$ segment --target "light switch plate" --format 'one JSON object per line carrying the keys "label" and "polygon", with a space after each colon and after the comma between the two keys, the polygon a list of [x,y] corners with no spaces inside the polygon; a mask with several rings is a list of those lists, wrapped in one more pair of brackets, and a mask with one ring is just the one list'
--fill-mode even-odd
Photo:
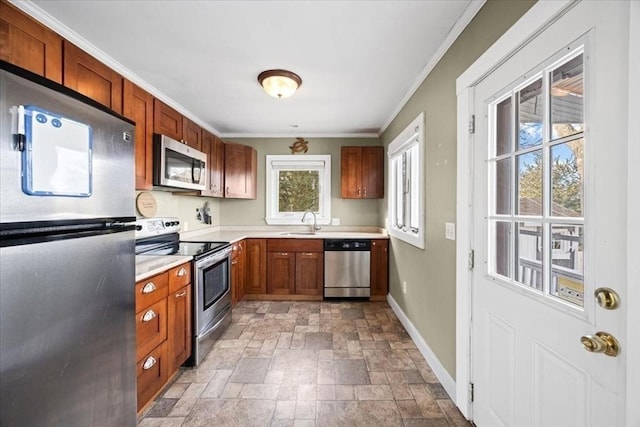
{"label": "light switch plate", "polygon": [[449,240],[455,240],[455,223],[447,223],[449,222],[445,223],[445,238]]}

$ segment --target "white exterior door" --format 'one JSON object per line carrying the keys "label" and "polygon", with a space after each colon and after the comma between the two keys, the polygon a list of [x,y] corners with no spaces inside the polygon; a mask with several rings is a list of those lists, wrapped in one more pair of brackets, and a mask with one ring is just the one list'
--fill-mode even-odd
{"label": "white exterior door", "polygon": [[[474,112],[476,119],[473,155],[472,243],[475,250],[472,292],[471,377],[474,387],[473,420],[477,426],[624,426],[626,357],[626,238],[627,187],[628,24],[629,2],[581,2],[564,14],[480,82],[474,89]],[[619,295],[620,306],[612,310],[600,306],[593,292],[600,288],[612,288]],[[618,340],[617,355],[615,342],[606,337],[606,333]],[[587,352],[587,345],[600,352]]]}

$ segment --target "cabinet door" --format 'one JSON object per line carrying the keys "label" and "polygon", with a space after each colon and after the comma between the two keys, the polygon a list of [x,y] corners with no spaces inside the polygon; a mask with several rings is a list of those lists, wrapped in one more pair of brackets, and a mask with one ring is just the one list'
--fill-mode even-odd
{"label": "cabinet door", "polygon": [[157,99],[154,99],[154,112],[153,129],[155,133],[166,135],[178,141],[183,140],[183,116],[175,110]]}
{"label": "cabinet door", "polygon": [[296,253],[295,274],[295,293],[305,295],[323,295],[324,273],[324,261],[322,252],[300,252]]}
{"label": "cabinet door", "polygon": [[165,298],[148,307],[136,313],[136,355],[138,361],[152,350],[166,340],[167,336],[167,301]]}
{"label": "cabinet door", "polygon": [[169,375],[176,371],[191,355],[192,339],[192,329],[191,325],[192,311],[192,302],[191,285],[187,285],[176,292],[169,295],[167,303],[168,307],[168,330],[167,339],[168,353]]}
{"label": "cabinet door", "polygon": [[389,241],[385,239],[381,239],[377,240],[372,240],[371,247],[371,262],[370,266],[371,288],[371,296],[385,297],[388,292],[388,247]]}
{"label": "cabinet door", "polygon": [[137,408],[139,412],[160,390],[164,386],[168,379],[167,348],[166,341],[152,351],[137,363]]}
{"label": "cabinet door", "polygon": [[384,198],[384,152],[383,147],[371,146],[373,147],[362,147],[362,198]]}
{"label": "cabinet door", "polygon": [[64,41],[64,65],[63,84],[68,87],[104,105],[117,113],[122,113],[122,104],[123,78],[116,72],[90,55],[68,41]]}
{"label": "cabinet door", "polygon": [[223,197],[224,193],[224,144],[218,137],[203,129],[202,132],[202,150],[207,154],[208,170],[207,179],[208,177],[207,188],[201,195],[212,197]]}
{"label": "cabinet door", "polygon": [[182,122],[183,129],[182,133],[183,137],[183,141],[189,146],[197,150],[201,150],[201,127],[194,122],[183,116],[183,124]]}
{"label": "cabinet door", "polygon": [[267,257],[268,266],[267,289],[269,294],[291,294],[295,293],[295,268],[296,260],[295,253],[291,252],[268,252]]}
{"label": "cabinet door", "polygon": [[362,184],[361,180],[362,174],[362,152],[361,147],[341,147],[341,198],[362,198]]}
{"label": "cabinet door", "polygon": [[58,83],[62,83],[62,37],[53,32],[3,0],[0,3],[0,59],[28,70]]}
{"label": "cabinet door", "polygon": [[148,190],[152,189],[153,183],[152,169],[153,157],[153,96],[128,80],[124,79],[123,115],[136,123],[135,136],[135,158],[136,190]]}
{"label": "cabinet door", "polygon": [[257,179],[257,151],[251,147],[238,144],[229,143],[225,143],[225,198],[234,198],[255,199],[256,195]]}
{"label": "cabinet door", "polygon": [[244,294],[245,278],[245,241],[235,242],[232,246],[231,265],[231,281],[232,301],[232,305],[234,305],[243,298]]}
{"label": "cabinet door", "polygon": [[266,284],[267,268],[266,239],[245,239],[245,259],[246,261],[244,291],[245,294],[267,294],[267,282]]}

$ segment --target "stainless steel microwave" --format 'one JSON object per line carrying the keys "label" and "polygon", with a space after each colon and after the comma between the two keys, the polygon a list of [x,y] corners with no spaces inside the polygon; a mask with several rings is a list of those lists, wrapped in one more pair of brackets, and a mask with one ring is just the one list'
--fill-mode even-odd
{"label": "stainless steel microwave", "polygon": [[206,154],[173,139],[165,135],[154,134],[153,182],[155,186],[168,187],[195,190],[206,190],[206,166],[207,158]]}

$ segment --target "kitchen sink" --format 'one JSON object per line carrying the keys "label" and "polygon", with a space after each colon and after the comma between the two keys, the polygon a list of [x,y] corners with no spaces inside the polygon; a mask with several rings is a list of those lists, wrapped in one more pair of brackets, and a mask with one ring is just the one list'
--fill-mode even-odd
{"label": "kitchen sink", "polygon": [[314,235],[317,233],[313,232],[284,232],[279,234],[285,236],[292,235],[290,236],[297,235]]}

